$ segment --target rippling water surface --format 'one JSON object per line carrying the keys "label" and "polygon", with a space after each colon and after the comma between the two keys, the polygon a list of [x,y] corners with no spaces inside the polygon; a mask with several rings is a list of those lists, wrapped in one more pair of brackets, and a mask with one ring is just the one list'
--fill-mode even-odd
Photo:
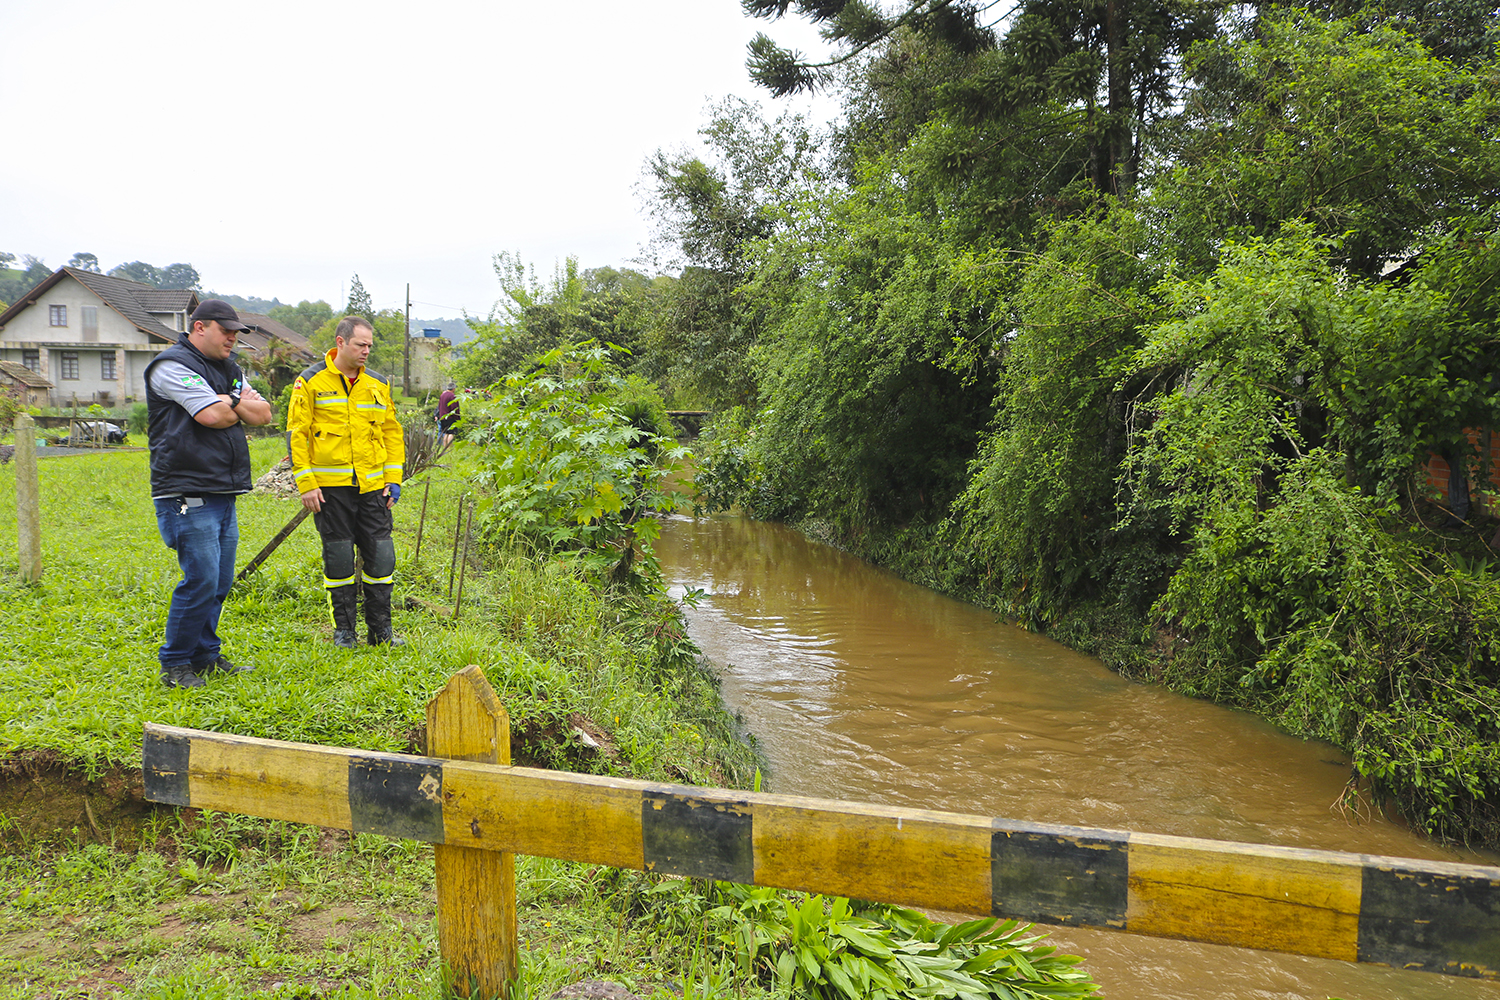
{"label": "rippling water surface", "polygon": [[[1495,859],[1433,845],[1387,817],[1350,815],[1336,807],[1351,765],[1333,746],[1288,737],[1254,717],[1122,680],[1096,660],[1004,623],[982,610],[936,594],[779,526],[732,517],[668,520],[657,550],[676,593],[701,588],[706,597],[689,616],[690,634],[722,672],[724,699],[742,714],[769,762],[768,791],[993,815],[1031,821],[1373,854],[1494,864]],[[1411,1000],[1500,997],[1500,984],[1105,932],[1051,929],[1053,943],[1085,957],[1105,996],[1125,1000],[1152,998]]]}

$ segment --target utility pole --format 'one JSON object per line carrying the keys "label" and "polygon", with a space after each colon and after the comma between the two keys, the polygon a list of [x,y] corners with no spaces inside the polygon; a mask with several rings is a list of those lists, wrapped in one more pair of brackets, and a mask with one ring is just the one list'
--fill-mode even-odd
{"label": "utility pole", "polygon": [[410,286],[407,282],[406,287],[405,322],[403,372],[403,395],[411,396],[410,367]]}

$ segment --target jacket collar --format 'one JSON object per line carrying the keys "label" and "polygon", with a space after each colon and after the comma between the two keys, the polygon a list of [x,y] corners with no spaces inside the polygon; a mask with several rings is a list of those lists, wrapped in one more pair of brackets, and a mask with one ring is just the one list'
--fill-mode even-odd
{"label": "jacket collar", "polygon": [[337,354],[337,346],[328,349],[325,355],[325,361],[328,369],[332,370],[337,374],[351,382],[357,381],[363,375],[365,370],[364,366],[360,367],[354,376],[345,376],[335,363],[335,359]]}

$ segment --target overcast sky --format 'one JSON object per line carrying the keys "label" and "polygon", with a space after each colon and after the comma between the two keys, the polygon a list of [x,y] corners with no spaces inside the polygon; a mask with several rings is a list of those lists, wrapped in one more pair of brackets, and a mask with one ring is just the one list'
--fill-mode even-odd
{"label": "overcast sky", "polygon": [[0,250],[39,256],[56,268],[78,251],[95,253],[105,269],[129,260],[195,265],[206,289],[292,301],[323,298],[338,307],[355,272],[380,307],[400,307],[409,281],[415,318],[487,313],[499,293],[490,262],[497,251],[517,251],[543,274],[571,253],[586,267],[624,264],[637,256],[649,232],[636,189],[645,159],[658,148],[693,147],[708,104],[732,94],[760,102],[769,117],[789,109],[826,117],[831,102],[778,101],[748,83],[744,49],[758,29],[805,52],[823,51],[812,29],[793,18],[773,24],[746,18],[736,0],[531,0],[432,0],[423,4],[368,0],[264,0],[244,5],[180,0],[81,0],[64,4],[0,0]]}

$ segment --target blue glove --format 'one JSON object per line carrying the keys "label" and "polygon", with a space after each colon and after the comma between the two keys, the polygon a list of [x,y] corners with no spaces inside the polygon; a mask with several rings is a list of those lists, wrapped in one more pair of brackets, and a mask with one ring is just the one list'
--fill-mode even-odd
{"label": "blue glove", "polygon": [[393,506],[399,500],[401,492],[401,484],[390,483],[392,484],[387,484],[386,491],[390,499],[390,506]]}

